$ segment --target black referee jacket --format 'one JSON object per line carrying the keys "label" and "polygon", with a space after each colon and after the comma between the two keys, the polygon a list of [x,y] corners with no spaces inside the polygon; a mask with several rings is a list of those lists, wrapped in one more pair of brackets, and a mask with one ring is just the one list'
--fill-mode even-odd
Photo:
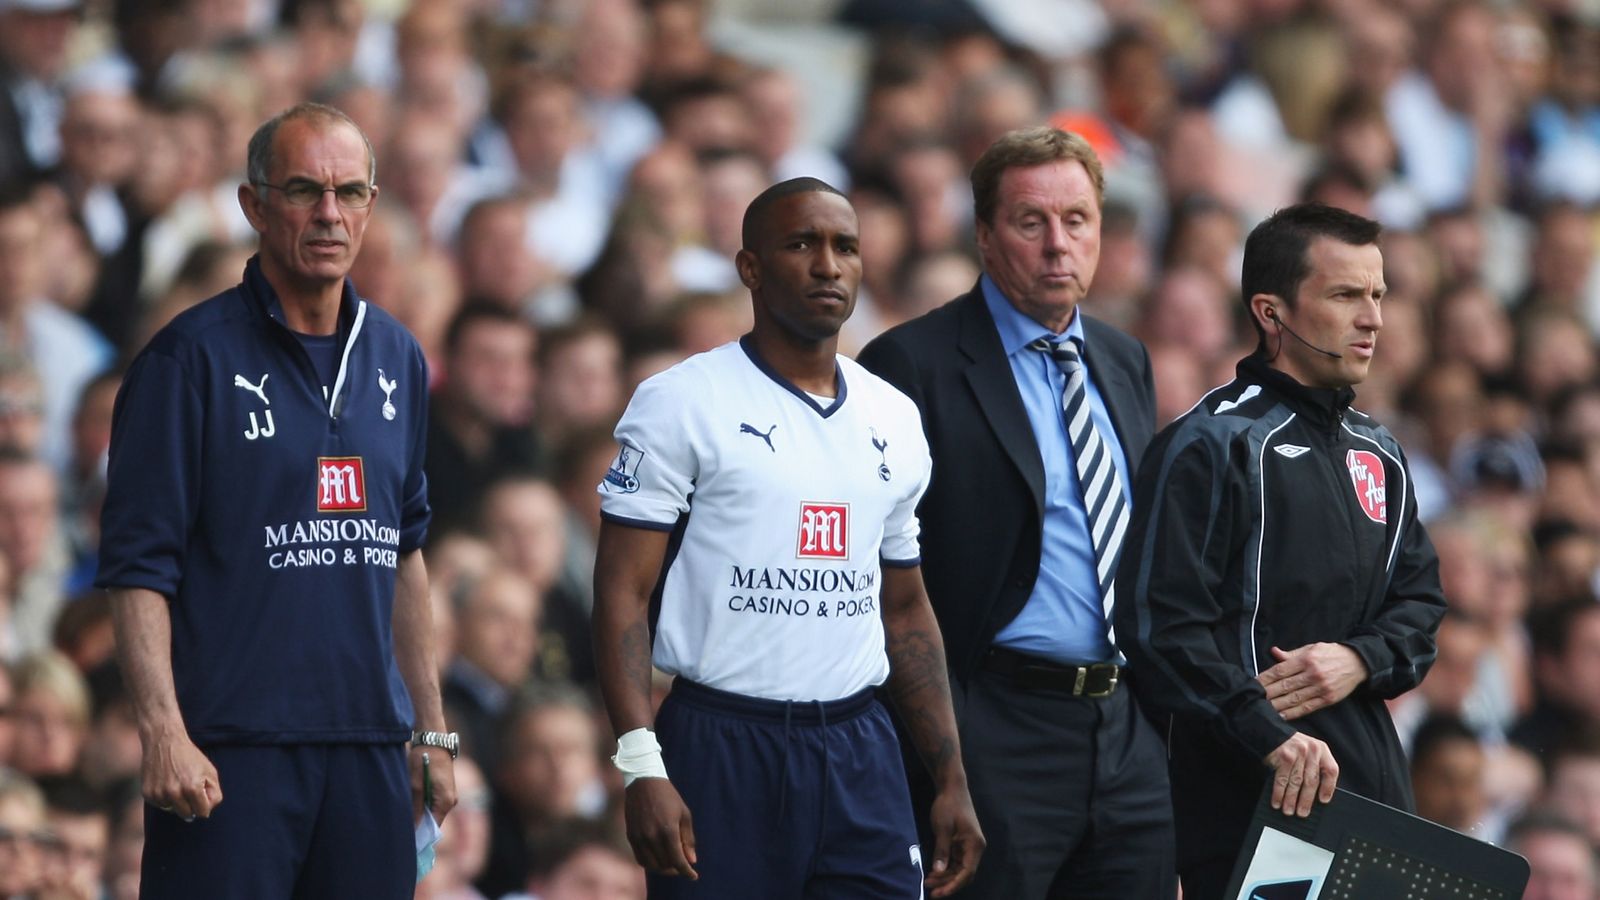
{"label": "black referee jacket", "polygon": [[[1263,759],[1298,730],[1327,741],[1340,768],[1339,786],[1403,809],[1413,808],[1407,763],[1383,702],[1419,684],[1435,656],[1435,633],[1445,609],[1434,548],[1416,517],[1416,501],[1402,452],[1390,432],[1350,406],[1354,391],[1308,389],[1253,355],[1239,362],[1236,381],[1216,390],[1155,438],[1140,467],[1135,490],[1135,519],[1126,538],[1117,582],[1116,633],[1141,703],[1167,732],[1180,865],[1236,853],[1251,812],[1269,774]],[[1339,703],[1289,724],[1274,710],[1255,677],[1275,663],[1270,647],[1289,650],[1315,642],[1339,642],[1353,649],[1367,665],[1368,681]]]}

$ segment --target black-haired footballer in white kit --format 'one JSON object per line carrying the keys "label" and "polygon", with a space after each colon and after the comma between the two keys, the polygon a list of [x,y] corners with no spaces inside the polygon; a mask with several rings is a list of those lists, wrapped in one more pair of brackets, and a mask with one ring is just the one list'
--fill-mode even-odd
{"label": "black-haired footballer in white kit", "polygon": [[[739,271],[755,302],[756,328],[739,341],[693,357],[641,384],[616,430],[619,452],[600,486],[604,522],[597,561],[595,638],[603,691],[619,741],[617,763],[626,776],[629,839],[650,876],[650,897],[896,897],[945,896],[969,880],[983,845],[961,765],[941,640],[921,581],[916,508],[930,475],[930,459],[917,408],[904,394],[836,352],[838,330],[852,310],[861,273],[855,212],[841,195],[820,181],[799,178],[767,189],[747,210]],[[942,782],[924,869],[893,726],[873,694],[885,682],[924,757]],[[651,664],[677,678],[658,716],[650,715]]]}
{"label": "black-haired footballer in white kit", "polygon": [[641,384],[616,430],[620,451],[601,487],[603,517],[614,523],[680,534],[664,575],[653,657],[657,669],[721,690],[771,700],[837,700],[883,683],[890,673],[879,606],[880,568],[919,565],[916,508],[932,466],[918,412],[908,397],[845,357],[838,360],[838,397],[813,399],[766,364],[749,337],[691,358]]}

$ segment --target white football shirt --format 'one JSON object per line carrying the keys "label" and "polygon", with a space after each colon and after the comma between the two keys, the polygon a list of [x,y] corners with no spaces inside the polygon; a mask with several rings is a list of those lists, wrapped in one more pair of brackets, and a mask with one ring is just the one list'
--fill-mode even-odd
{"label": "white football shirt", "polygon": [[911,399],[846,357],[837,359],[838,396],[824,406],[765,365],[748,338],[695,356],[640,384],[615,432],[620,450],[600,486],[603,517],[628,526],[674,531],[662,582],[652,661],[662,670],[723,691],[775,700],[835,700],[883,682],[888,674],[880,606],[881,566],[914,566],[920,562],[915,508],[927,485],[932,464],[918,412]]}

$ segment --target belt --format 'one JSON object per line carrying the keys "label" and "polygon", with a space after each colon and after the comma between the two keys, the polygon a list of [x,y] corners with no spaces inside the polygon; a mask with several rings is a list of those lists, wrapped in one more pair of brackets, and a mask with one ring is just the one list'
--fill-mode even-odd
{"label": "belt", "polygon": [[1064,664],[1000,647],[991,647],[984,655],[981,665],[984,670],[1005,676],[1028,688],[1061,691],[1076,696],[1095,698],[1107,697],[1115,692],[1120,682],[1121,668],[1114,663],[1101,663],[1082,666]]}

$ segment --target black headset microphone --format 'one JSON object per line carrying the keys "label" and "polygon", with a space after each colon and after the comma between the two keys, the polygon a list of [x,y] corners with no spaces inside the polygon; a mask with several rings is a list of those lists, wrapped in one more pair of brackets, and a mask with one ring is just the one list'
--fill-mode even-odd
{"label": "black headset microphone", "polygon": [[1268,306],[1265,312],[1266,317],[1273,320],[1277,325],[1305,346],[1317,352],[1334,359],[1343,359],[1343,354],[1327,350],[1312,344],[1300,336],[1280,318],[1276,316],[1275,308]]}

